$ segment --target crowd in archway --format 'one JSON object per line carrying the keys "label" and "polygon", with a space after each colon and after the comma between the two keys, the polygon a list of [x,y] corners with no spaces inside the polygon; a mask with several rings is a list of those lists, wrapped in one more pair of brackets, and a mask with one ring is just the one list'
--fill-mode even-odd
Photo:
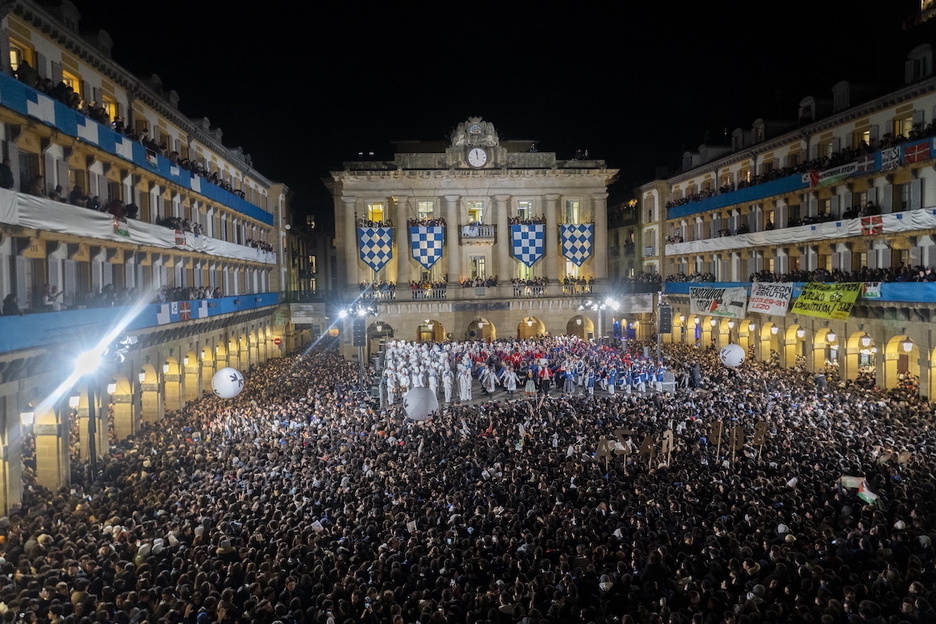
{"label": "crowd in archway", "polygon": [[[355,366],[326,351],[268,361],[249,375],[246,389],[237,399],[202,398],[112,448],[94,485],[47,492],[27,467],[23,507],[0,520],[3,621],[57,622],[463,623],[714,623],[929,624],[936,619],[931,603],[936,571],[932,407],[907,391],[878,392],[848,383],[820,390],[810,375],[747,364],[736,370],[721,366],[714,351],[669,344],[664,354],[672,369],[691,371],[695,387],[672,394],[659,392],[525,397],[446,407],[428,422],[407,422],[396,407],[382,411],[366,394]],[[602,437],[619,442],[611,456],[598,454]],[[559,340],[541,346],[564,356]],[[716,438],[711,425],[721,421],[725,435]]]}

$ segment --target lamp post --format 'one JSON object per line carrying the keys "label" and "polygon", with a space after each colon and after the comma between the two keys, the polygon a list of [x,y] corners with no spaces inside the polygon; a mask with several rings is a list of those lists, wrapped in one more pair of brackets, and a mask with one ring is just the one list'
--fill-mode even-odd
{"label": "lamp post", "polygon": [[75,372],[85,380],[88,399],[88,436],[89,470],[88,488],[93,483],[97,475],[98,464],[97,459],[97,424],[95,378],[96,371],[102,362],[102,353],[98,350],[89,350],[79,355],[75,363]]}

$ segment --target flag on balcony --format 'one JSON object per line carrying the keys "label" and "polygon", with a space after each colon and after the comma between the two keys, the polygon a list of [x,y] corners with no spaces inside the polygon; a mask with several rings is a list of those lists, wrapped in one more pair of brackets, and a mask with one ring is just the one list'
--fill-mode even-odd
{"label": "flag on balcony", "polygon": [[874,171],[877,169],[876,159],[874,154],[868,154],[856,161],[856,173],[862,173]]}
{"label": "flag on balcony", "polygon": [[513,254],[516,259],[527,266],[531,266],[545,254],[545,227],[543,223],[538,224],[515,224],[510,226]]}
{"label": "flag on balcony", "polygon": [[592,250],[594,235],[594,225],[590,223],[588,224],[580,224],[560,225],[560,242],[563,256],[571,261],[579,267],[592,255]]}
{"label": "flag on balcony", "polygon": [[883,231],[883,218],[880,214],[875,216],[861,217],[860,219],[862,235],[872,235],[881,234]]}
{"label": "flag on balcony", "polygon": [[376,271],[381,270],[392,257],[393,233],[393,227],[359,227],[358,232],[359,254],[362,261]]}
{"label": "flag on balcony", "polygon": [[410,226],[409,231],[412,257],[425,268],[429,269],[442,257],[445,237],[445,226]]}
{"label": "flag on balcony", "polygon": [[121,236],[129,238],[130,236],[129,227],[128,223],[126,219],[121,220],[115,218],[113,222],[114,233]]}
{"label": "flag on balcony", "polygon": [[903,157],[903,161],[905,164],[923,161],[930,159],[930,152],[929,141],[927,140],[915,144],[902,146]]}
{"label": "flag on balcony", "polygon": [[146,151],[146,160],[148,164],[154,167],[158,166],[158,161],[157,156],[155,151],[148,149]]}

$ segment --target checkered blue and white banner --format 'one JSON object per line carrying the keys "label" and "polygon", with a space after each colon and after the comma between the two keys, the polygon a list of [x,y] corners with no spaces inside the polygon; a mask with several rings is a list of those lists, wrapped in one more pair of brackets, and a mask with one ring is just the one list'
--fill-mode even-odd
{"label": "checkered blue and white banner", "polygon": [[594,235],[594,224],[583,224],[560,225],[560,240],[563,256],[570,260],[579,267],[592,255],[592,250]]}
{"label": "checkered blue and white banner", "polygon": [[358,234],[359,252],[361,260],[376,271],[381,270],[392,257],[393,227],[358,227]]}
{"label": "checkered blue and white banner", "polygon": [[429,269],[442,258],[445,235],[445,226],[409,226],[409,232],[412,257],[424,267]]}
{"label": "checkered blue and white banner", "polygon": [[531,266],[545,254],[545,226],[541,224],[517,224],[510,226],[513,254],[515,258],[526,265]]}

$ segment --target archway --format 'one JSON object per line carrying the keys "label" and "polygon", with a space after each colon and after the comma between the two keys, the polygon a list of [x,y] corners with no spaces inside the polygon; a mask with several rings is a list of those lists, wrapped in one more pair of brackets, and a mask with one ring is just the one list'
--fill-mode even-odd
{"label": "archway", "polygon": [[199,372],[199,360],[193,351],[189,351],[183,354],[182,363],[182,367],[184,378],[183,385],[185,402],[196,400],[200,395]]}
{"label": "archway", "polygon": [[141,389],[141,414],[143,422],[149,423],[159,421],[163,416],[163,395],[159,387],[159,376],[154,365],[146,362],[141,369],[142,381],[140,385]]}
{"label": "archway", "polygon": [[112,409],[112,425],[115,440],[123,440],[137,432],[139,428],[139,412],[134,391],[134,384],[127,376],[117,375],[113,381],[113,392],[110,393]]}
{"label": "archway", "polygon": [[854,380],[861,376],[876,379],[876,363],[878,349],[872,337],[862,330],[851,333],[845,344],[844,369],[842,373],[844,378]]}
{"label": "archway", "polygon": [[496,340],[496,329],[491,322],[484,318],[479,318],[470,323],[466,331],[466,336],[468,340],[478,340],[489,341]]}
{"label": "archway", "polygon": [[428,318],[418,324],[416,342],[443,342],[445,335],[445,328],[440,322],[434,319]]}
{"label": "archway", "polygon": [[885,349],[885,369],[884,376],[885,388],[889,389],[899,387],[914,387],[919,391],[919,381],[920,371],[919,367],[920,351],[918,346],[904,333],[891,338],[887,343]]}
{"label": "archway", "polygon": [[526,316],[517,326],[517,333],[518,339],[523,340],[534,338],[545,334],[546,332],[544,323],[538,318],[530,316]]}
{"label": "archway", "polygon": [[567,322],[566,330],[566,334],[576,336],[583,340],[588,340],[594,336],[594,324],[589,317],[582,315],[576,315]]}
{"label": "archway", "polygon": [[164,393],[165,409],[178,410],[182,408],[182,395],[180,367],[177,359],[173,356],[169,356],[162,365],[163,369]]}
{"label": "archway", "polygon": [[204,347],[199,355],[201,362],[201,389],[210,389],[213,376],[216,371],[216,361],[214,357],[214,352],[209,345]]}
{"label": "archway", "polygon": [[738,343],[745,350],[746,356],[749,360],[753,360],[757,359],[758,353],[758,338],[756,322],[752,319],[744,319],[740,321],[737,329]]}
{"label": "archway", "polygon": [[777,325],[771,322],[763,323],[760,332],[760,359],[764,361],[770,362],[778,366],[781,364],[780,359],[780,334],[781,328]]}
{"label": "archway", "polygon": [[839,366],[839,340],[834,331],[827,327],[820,329],[816,332],[812,347],[812,370],[816,372],[831,370],[837,371]]}
{"label": "archway", "polygon": [[805,351],[806,338],[808,333],[806,328],[796,324],[794,324],[787,328],[785,336],[785,366],[790,367],[801,367],[805,370],[808,364],[805,360],[806,356]]}

